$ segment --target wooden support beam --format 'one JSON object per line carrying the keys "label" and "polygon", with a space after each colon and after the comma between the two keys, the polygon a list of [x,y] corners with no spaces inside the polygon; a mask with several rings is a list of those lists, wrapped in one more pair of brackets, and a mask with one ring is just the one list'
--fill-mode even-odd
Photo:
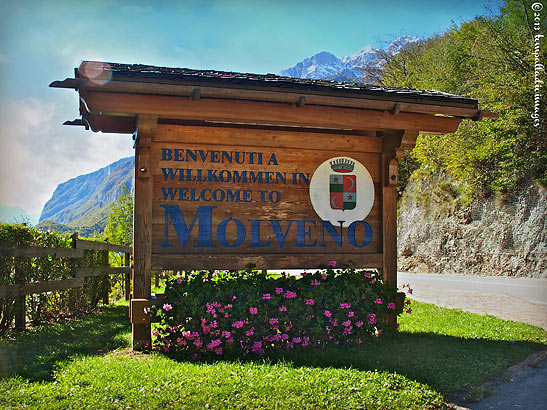
{"label": "wooden support beam", "polygon": [[130,298],[131,288],[131,275],[132,269],[130,266],[130,260],[131,256],[130,253],[125,253],[124,258],[124,266],[129,268],[129,272],[125,272],[124,283],[124,293],[125,299],[127,302]]}
{"label": "wooden support beam", "polygon": [[232,122],[258,124],[302,126],[345,129],[405,129],[433,133],[444,133],[455,132],[462,118],[436,116],[429,114],[400,112],[395,119],[389,112],[376,110],[306,105],[299,108],[286,104],[235,100],[203,99],[192,101],[186,98],[166,96],[94,92],[85,92],[85,100],[91,114],[114,115],[134,115],[138,113],[154,115],[164,118]]}
{"label": "wooden support beam", "polygon": [[120,252],[127,253],[132,251],[132,248],[129,246],[105,243],[101,242],[76,239],[75,241],[75,245],[77,249],[95,250],[115,252]]}
{"label": "wooden support beam", "polygon": [[47,256],[69,258],[79,258],[83,257],[83,250],[79,249],[63,248],[50,248],[30,246],[19,246],[14,248],[0,247],[0,256],[23,257],[43,257]]}
{"label": "wooden support beam", "polygon": [[107,275],[111,275],[126,274],[131,272],[131,267],[97,267],[95,268],[83,268],[77,269],[75,273],[75,277],[93,277]]}
{"label": "wooden support beam", "polygon": [[84,278],[69,278],[71,279],[66,279],[28,283],[24,284],[4,285],[0,286],[0,299],[5,299],[16,298],[19,296],[38,293],[48,292],[52,291],[65,290],[73,288],[82,287],[84,284]]}
{"label": "wooden support beam", "polygon": [[[258,101],[292,103],[305,92],[306,104],[315,105],[361,108],[389,111],[393,109],[394,100],[399,105],[402,112],[409,112],[451,115],[466,118],[471,118],[477,115],[478,109],[471,104],[440,102],[418,102],[394,96],[388,99],[371,96],[348,97],[344,96],[315,94],[311,91],[296,90],[292,92],[286,89],[282,91],[270,88],[266,89],[228,87],[216,87],[204,84],[194,85],[190,84],[186,85],[174,83],[156,83],[148,81],[143,82],[114,80],[103,84],[95,83],[86,79],[67,79],[63,81],[53,81],[49,87],[62,88],[72,88],[77,90],[100,91],[124,93],[163,95],[190,97],[195,89],[199,86],[201,98],[236,99]],[[496,114],[483,110],[485,118],[497,118]]]}
{"label": "wooden support beam", "polygon": [[[152,227],[152,193],[153,184],[151,168],[151,144],[157,128],[157,117],[152,115],[139,115],[137,123],[135,165],[135,196],[136,200],[134,206],[133,291],[134,299],[148,299],[151,295],[151,269]],[[140,350],[151,343],[150,324],[133,323],[132,344],[134,350]]]}
{"label": "wooden support beam", "polygon": [[389,134],[384,134],[382,160],[382,213],[383,235],[383,272],[386,283],[390,286],[397,287],[397,186],[398,162],[404,153],[404,150],[413,148],[419,133],[417,131],[407,131]]}

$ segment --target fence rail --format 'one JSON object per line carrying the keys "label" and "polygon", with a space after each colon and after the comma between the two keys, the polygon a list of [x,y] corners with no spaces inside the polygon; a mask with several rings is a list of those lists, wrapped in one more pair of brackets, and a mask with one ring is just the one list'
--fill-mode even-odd
{"label": "fence rail", "polygon": [[0,299],[16,299],[15,325],[16,330],[24,330],[25,326],[26,302],[26,295],[55,291],[79,288],[84,286],[85,278],[107,275],[124,275],[124,292],[126,300],[129,300],[131,271],[130,262],[132,247],[79,239],[77,233],[72,236],[72,248],[36,247],[32,246],[0,247],[0,256],[20,258],[39,257],[72,258],[76,259],[84,257],[84,250],[101,251],[124,253],[124,267],[112,267],[76,268],[72,277],[64,279],[0,285]]}

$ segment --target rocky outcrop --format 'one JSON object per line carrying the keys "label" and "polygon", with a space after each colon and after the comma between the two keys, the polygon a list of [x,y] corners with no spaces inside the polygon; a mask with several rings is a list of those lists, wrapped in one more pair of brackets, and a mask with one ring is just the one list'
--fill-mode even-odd
{"label": "rocky outcrop", "polygon": [[438,179],[427,183],[410,182],[400,202],[398,222],[398,270],[403,271],[543,278],[547,278],[547,190],[532,183],[507,200],[496,197],[476,199],[465,211],[458,211],[456,206],[457,196],[444,181]]}

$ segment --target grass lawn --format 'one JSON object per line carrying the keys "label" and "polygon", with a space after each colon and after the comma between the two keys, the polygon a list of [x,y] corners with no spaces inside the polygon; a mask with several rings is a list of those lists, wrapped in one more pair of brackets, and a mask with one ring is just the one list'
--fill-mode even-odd
{"label": "grass lawn", "polygon": [[358,348],[340,348],[304,350],[279,353],[264,360],[248,361],[221,361],[209,363],[192,363],[156,354],[134,354],[129,350],[130,332],[126,306],[107,307],[99,314],[53,326],[46,326],[33,332],[18,336],[15,341],[0,340],[0,408],[77,409],[146,409],[150,408],[219,409],[427,409],[442,408],[445,397],[457,390],[478,384],[496,375],[533,352],[546,347],[547,332],[534,326],[413,302],[413,314],[401,317],[401,332],[395,337],[381,339]]}

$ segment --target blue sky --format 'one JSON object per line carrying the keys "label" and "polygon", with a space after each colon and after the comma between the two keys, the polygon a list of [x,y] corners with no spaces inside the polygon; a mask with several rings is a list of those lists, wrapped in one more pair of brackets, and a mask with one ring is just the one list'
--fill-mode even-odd
{"label": "blue sky", "polygon": [[73,91],[47,88],[50,81],[73,77],[73,69],[83,60],[90,60],[261,73],[277,73],[320,51],[329,51],[338,56],[352,54],[367,45],[382,47],[400,35],[426,37],[446,31],[450,26],[496,10],[500,2],[485,0],[432,1],[428,0],[382,2],[362,0],[307,0],[141,1],[30,1],[0,2],[0,217],[5,206],[22,208],[32,215],[37,215],[58,184],[81,174],[91,172],[133,152],[131,136],[95,133],[76,127],[61,126],[63,122],[78,117],[77,94]]}

